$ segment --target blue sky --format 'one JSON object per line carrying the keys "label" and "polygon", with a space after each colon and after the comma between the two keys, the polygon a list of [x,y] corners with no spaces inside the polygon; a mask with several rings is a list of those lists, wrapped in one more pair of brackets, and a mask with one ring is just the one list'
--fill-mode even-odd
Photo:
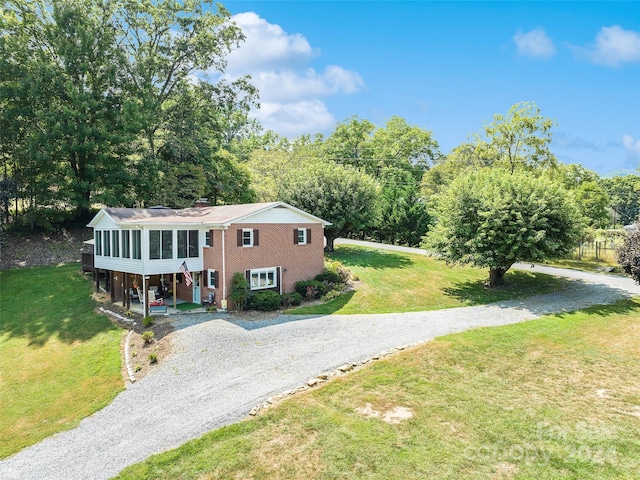
{"label": "blue sky", "polygon": [[260,90],[262,108],[252,114],[266,127],[291,138],[305,133],[331,133],[336,123],[355,115],[381,126],[393,115],[405,118],[411,124],[432,131],[444,154],[465,141],[496,113],[504,113],[517,102],[534,101],[544,115],[556,121],[552,149],[560,161],[580,164],[603,175],[636,170],[640,165],[640,2],[572,2],[298,1],[230,1],[223,2],[248,39],[229,59],[227,75],[250,74]]}

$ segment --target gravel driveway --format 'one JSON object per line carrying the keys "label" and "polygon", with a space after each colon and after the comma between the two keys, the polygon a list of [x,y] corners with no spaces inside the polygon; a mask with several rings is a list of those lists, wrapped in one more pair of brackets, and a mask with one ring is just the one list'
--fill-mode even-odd
{"label": "gravel driveway", "polygon": [[332,370],[345,363],[362,360],[397,346],[429,340],[441,335],[476,327],[502,325],[533,319],[542,314],[580,308],[590,305],[611,303],[621,298],[640,294],[640,288],[630,279],[536,266],[535,270],[577,279],[568,290],[519,301],[502,302],[493,305],[400,314],[299,317],[285,315],[266,321],[232,321],[212,315],[185,316],[175,324],[178,329],[174,334],[174,354],[158,369],[139,381],[130,385],[107,407],[82,421],[79,427],[55,435],[0,462],[0,476],[3,480],[32,478],[43,479],[100,479],[112,477],[124,468],[151,455],[180,445],[209,431],[244,418],[253,407],[275,394],[301,385],[318,374]]}

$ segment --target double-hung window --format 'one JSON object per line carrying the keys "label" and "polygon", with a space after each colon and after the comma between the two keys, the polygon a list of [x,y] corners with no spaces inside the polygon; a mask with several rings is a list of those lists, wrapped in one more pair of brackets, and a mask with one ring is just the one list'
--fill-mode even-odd
{"label": "double-hung window", "polygon": [[237,247],[257,247],[259,244],[259,229],[250,228],[237,229]]}
{"label": "double-hung window", "polygon": [[243,229],[242,232],[242,246],[244,247],[248,247],[253,246],[253,229]]}
{"label": "double-hung window", "polygon": [[277,267],[267,268],[250,270],[249,280],[250,282],[250,288],[253,290],[265,289],[272,288],[277,286]]}
{"label": "double-hung window", "polygon": [[305,228],[301,228],[297,229],[297,244],[302,245],[306,244],[307,242],[307,229]]}

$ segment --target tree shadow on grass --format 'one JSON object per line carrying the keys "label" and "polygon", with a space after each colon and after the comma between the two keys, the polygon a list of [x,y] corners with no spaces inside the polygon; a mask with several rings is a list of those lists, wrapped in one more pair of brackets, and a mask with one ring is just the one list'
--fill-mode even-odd
{"label": "tree shadow on grass", "polygon": [[344,246],[342,244],[335,252],[330,255],[331,259],[340,261],[345,267],[357,266],[376,269],[403,268],[410,266],[414,263],[408,255],[401,254],[361,247]]}
{"label": "tree shadow on grass", "polygon": [[504,285],[494,288],[487,287],[484,280],[475,280],[456,283],[451,287],[441,289],[446,295],[452,297],[466,305],[477,305],[530,297],[536,295],[560,291],[567,287],[571,281],[566,279],[545,274],[517,270],[507,273]]}
{"label": "tree shadow on grass", "polygon": [[56,267],[37,267],[26,269],[17,269],[0,272],[0,303],[1,307],[0,328],[0,335],[10,338],[26,338],[29,346],[43,346],[50,338],[54,337],[65,343],[82,342],[89,340],[99,334],[117,328],[103,315],[95,314],[96,303],[91,296],[91,282],[79,274],[79,264],[70,264]]}

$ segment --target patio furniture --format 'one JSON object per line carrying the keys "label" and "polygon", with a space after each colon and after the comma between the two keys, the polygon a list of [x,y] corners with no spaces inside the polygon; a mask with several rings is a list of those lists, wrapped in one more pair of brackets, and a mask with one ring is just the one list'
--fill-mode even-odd
{"label": "patio furniture", "polygon": [[208,296],[202,298],[202,304],[204,307],[208,307],[214,305],[215,301],[215,294],[214,292],[210,292],[209,291]]}

